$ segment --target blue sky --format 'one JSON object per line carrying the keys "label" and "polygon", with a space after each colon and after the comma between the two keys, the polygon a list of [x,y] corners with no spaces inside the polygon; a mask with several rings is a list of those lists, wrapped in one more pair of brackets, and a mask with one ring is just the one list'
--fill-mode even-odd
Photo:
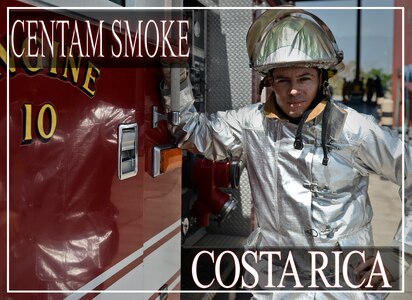
{"label": "blue sky", "polygon": [[[388,9],[378,10],[366,9],[362,10],[362,23],[361,60],[361,68],[366,71],[372,68],[382,68],[387,74],[391,72],[392,59],[394,10],[389,8]],[[340,48],[343,49],[345,56],[345,61],[355,60],[356,54],[356,42],[355,38],[356,30],[356,9],[334,9],[328,10],[312,9],[308,9],[322,19],[331,29],[334,34]],[[296,6],[305,7],[357,7],[357,0],[331,0],[329,1],[296,1]],[[362,0],[362,7],[393,7],[393,0]]]}

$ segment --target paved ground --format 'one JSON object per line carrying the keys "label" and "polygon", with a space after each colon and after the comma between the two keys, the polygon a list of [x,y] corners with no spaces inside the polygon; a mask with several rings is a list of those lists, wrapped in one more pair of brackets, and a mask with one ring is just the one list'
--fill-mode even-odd
{"label": "paved ground", "polygon": [[[401,203],[398,194],[398,187],[390,182],[380,179],[380,177],[372,175],[370,178],[370,184],[369,193],[374,211],[374,216],[372,224],[373,226],[374,238],[376,246],[390,246],[393,235],[397,228],[401,215]],[[387,300],[397,300],[412,299],[412,268],[410,268],[405,277],[405,293],[399,294],[390,294]]]}

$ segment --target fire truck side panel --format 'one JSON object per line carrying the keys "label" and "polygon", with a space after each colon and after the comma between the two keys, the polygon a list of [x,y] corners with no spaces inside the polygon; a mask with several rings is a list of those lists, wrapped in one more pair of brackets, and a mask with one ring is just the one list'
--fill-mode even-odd
{"label": "fire truck side panel", "polygon": [[[151,266],[150,268],[144,268],[144,290],[158,290],[163,286],[158,286],[159,276],[161,277],[160,282],[165,282],[168,289],[174,288],[180,277],[180,247],[181,243],[180,239],[181,196],[181,167],[174,168],[157,177],[153,178],[152,175],[153,147],[161,145],[170,145],[172,141],[165,122],[160,122],[157,128],[152,128],[152,106],[155,105],[160,109],[162,106],[161,102],[155,101],[159,99],[158,95],[160,79],[158,69],[153,68],[146,71],[148,78],[157,78],[154,85],[149,83],[146,87],[145,102],[145,115],[146,141],[145,148],[147,172],[144,173],[143,181],[145,188],[143,191],[144,203],[144,212],[143,216],[145,228],[143,239],[144,241],[144,265]],[[153,100],[153,95],[157,96]]]}
{"label": "fire truck side panel", "polygon": [[[132,88],[119,91],[120,84],[127,84],[126,78],[120,75],[131,70],[104,69],[101,73],[101,97],[97,96],[93,99],[84,96],[70,84],[42,76],[29,77],[23,74],[16,76],[10,82],[10,214],[16,214],[19,221],[19,234],[11,235],[13,248],[10,262],[11,268],[10,276],[12,289],[60,289],[50,284],[80,280],[79,285],[67,286],[67,289],[79,288],[83,284],[136,250],[142,248],[143,208],[143,175],[141,171],[137,176],[121,182],[117,177],[117,131],[120,124],[138,122],[134,102],[135,94]],[[47,143],[35,138],[30,144],[22,144],[22,129],[23,119],[22,106],[31,104],[33,116],[39,113],[44,105],[49,104],[53,106],[56,113],[57,122],[55,134]],[[27,273],[35,276],[41,282],[21,280],[22,276]],[[27,261],[32,256],[33,272],[19,266],[28,267]],[[112,74],[109,82],[104,82],[105,71]]]}

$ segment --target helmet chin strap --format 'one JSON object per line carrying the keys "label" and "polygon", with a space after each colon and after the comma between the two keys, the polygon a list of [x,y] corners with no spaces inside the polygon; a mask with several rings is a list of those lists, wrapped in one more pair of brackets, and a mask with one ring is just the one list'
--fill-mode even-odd
{"label": "helmet chin strap", "polygon": [[326,103],[326,104],[325,108],[323,112],[322,125],[321,139],[321,143],[323,151],[323,157],[322,164],[326,166],[327,165],[329,160],[328,155],[328,151],[326,143],[327,143],[326,138],[327,132],[330,116],[331,103],[329,99]]}
{"label": "helmet chin strap", "polygon": [[260,81],[259,86],[259,96],[263,95],[262,94],[262,92],[265,87],[269,75],[268,74]]}
{"label": "helmet chin strap", "polygon": [[310,106],[303,114],[298,124],[298,127],[295,135],[294,148],[299,150],[303,149],[302,132],[303,126],[306,120],[310,113],[316,105],[324,99],[326,100],[326,104],[325,108],[323,112],[322,125],[321,139],[321,143],[323,151],[323,157],[322,164],[326,166],[329,160],[328,155],[327,143],[326,139],[327,131],[330,117],[331,101],[330,103],[331,97],[329,87],[328,77],[327,70],[323,69],[321,70],[322,74],[321,79],[323,82],[314,101],[312,102]]}
{"label": "helmet chin strap", "polygon": [[322,84],[322,90],[323,98],[327,100],[328,101],[330,101],[331,97],[328,79],[328,71],[324,69],[321,70],[322,74],[321,80],[323,81]]}
{"label": "helmet chin strap", "polygon": [[322,164],[326,166],[327,165],[329,160],[328,156],[327,141],[327,135],[328,127],[330,119],[331,101],[331,96],[329,86],[328,78],[328,74],[327,70],[322,69],[322,77],[323,83],[322,85],[324,98],[326,99],[326,105],[324,110],[323,113],[322,123],[321,142],[322,147],[324,156],[322,162]]}

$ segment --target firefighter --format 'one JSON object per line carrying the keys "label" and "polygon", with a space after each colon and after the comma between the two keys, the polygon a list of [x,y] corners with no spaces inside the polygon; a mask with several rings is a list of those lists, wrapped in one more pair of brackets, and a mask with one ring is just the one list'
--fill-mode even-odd
{"label": "firefighter", "polygon": [[[285,247],[305,247],[313,249],[324,247],[343,249],[350,247],[373,247],[371,222],[373,213],[368,194],[368,175],[375,173],[401,186],[402,182],[402,149],[405,149],[405,195],[406,207],[410,207],[412,198],[412,166],[411,149],[389,131],[378,126],[373,119],[331,99],[328,89],[328,79],[343,68],[343,53],[338,48],[332,32],[320,19],[306,11],[290,9],[277,9],[265,12],[252,24],[247,35],[247,47],[251,67],[262,74],[270,83],[273,92],[264,104],[252,104],[238,110],[225,111],[210,115],[197,113],[193,105],[194,101],[188,79],[181,83],[180,104],[181,124],[170,128],[181,148],[199,151],[212,160],[243,159],[247,167],[258,227],[249,236],[247,248],[268,247],[275,249]],[[309,291],[301,294],[292,294],[294,299],[313,299],[319,296],[323,299],[381,299],[385,294],[374,293],[349,293],[329,294]],[[371,258],[357,266],[355,270],[359,280],[370,279],[375,288],[382,288],[382,282],[376,277],[370,278]],[[165,70],[164,102],[166,110],[170,112],[171,100],[168,95],[169,71]],[[285,299],[291,295],[286,293],[256,294],[255,298]],[[391,269],[387,265],[385,271],[390,281],[396,279],[396,267]],[[405,241],[408,247],[412,245],[412,232],[407,224]],[[401,227],[393,238],[396,246],[401,242]]]}

